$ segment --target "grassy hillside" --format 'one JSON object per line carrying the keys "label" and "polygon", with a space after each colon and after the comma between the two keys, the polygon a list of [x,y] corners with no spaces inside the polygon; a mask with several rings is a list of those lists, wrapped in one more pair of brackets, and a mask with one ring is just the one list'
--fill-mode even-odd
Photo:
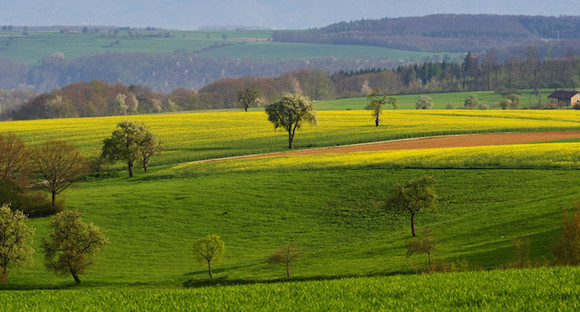
{"label": "grassy hillside", "polygon": [[[6,57],[29,65],[36,64],[42,57],[56,53],[63,53],[66,58],[73,58],[108,53],[140,52],[151,54],[169,54],[177,52],[197,53],[207,56],[238,59],[242,58],[274,60],[285,60],[334,57],[341,58],[364,58],[397,60],[405,63],[410,62],[419,62],[431,57],[455,59],[460,57],[460,53],[439,53],[415,52],[378,47],[360,46],[351,46],[324,44],[276,43],[270,42],[272,31],[257,30],[253,31],[171,31],[172,37],[166,38],[128,38],[126,30],[113,37],[106,36],[107,32],[103,30],[100,34],[84,34],[77,32],[62,34],[58,32],[29,32],[28,36],[22,37],[20,33],[0,32],[0,57]],[[164,33],[165,31],[156,32],[141,32],[145,35],[149,34]],[[17,37],[10,38],[11,34]]]}

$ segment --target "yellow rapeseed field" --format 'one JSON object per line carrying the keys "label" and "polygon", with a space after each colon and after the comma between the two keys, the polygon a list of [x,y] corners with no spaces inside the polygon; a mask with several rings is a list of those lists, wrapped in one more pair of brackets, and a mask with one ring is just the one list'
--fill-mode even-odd
{"label": "yellow rapeseed field", "polygon": [[[202,112],[192,113],[167,114],[112,117],[0,122],[0,133],[10,131],[17,133],[27,142],[33,145],[48,139],[62,139],[76,144],[85,156],[97,156],[103,139],[109,136],[118,121],[128,119],[143,122],[164,141],[165,151],[163,155],[153,160],[154,164],[168,164],[201,159],[278,151],[284,150],[287,143],[287,135],[281,131],[275,131],[263,112]],[[304,126],[296,135],[295,144],[297,148],[319,147],[404,138],[449,134],[518,131],[555,131],[580,130],[580,110],[523,110],[503,111],[433,110],[423,111],[401,110],[384,110],[380,128],[375,126],[369,111],[319,111],[319,126]]]}
{"label": "yellow rapeseed field", "polygon": [[215,173],[272,170],[301,170],[344,167],[410,168],[526,168],[549,169],[553,168],[570,169],[580,169],[580,143],[547,143],[543,144],[523,144],[454,148],[447,148],[362,152],[337,154],[277,156],[219,161],[215,162],[201,162],[179,165],[162,173],[169,173],[177,175],[194,175]]}

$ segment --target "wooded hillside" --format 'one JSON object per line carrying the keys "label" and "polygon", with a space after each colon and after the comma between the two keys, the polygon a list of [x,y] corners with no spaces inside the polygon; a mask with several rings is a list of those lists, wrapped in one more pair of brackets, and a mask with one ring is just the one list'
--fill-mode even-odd
{"label": "wooded hillside", "polygon": [[441,14],[421,17],[385,18],[378,20],[362,20],[333,24],[326,27],[301,31],[278,31],[273,34],[274,41],[285,42],[348,44],[368,45],[420,51],[469,51],[481,52],[495,47],[502,56],[510,56],[528,46],[535,46],[544,51],[550,50],[553,55],[564,55],[569,48],[576,49],[580,48],[580,17],[566,16],[557,17],[500,15],[463,15]]}

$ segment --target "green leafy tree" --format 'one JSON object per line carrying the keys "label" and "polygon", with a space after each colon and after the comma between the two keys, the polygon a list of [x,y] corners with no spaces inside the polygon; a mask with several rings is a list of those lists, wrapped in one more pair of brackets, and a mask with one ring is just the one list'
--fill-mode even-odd
{"label": "green leafy tree", "polygon": [[202,263],[207,263],[210,280],[213,280],[212,268],[211,264],[214,262],[219,261],[223,255],[225,248],[225,244],[218,235],[209,235],[196,241],[194,245],[194,252],[198,260]]}
{"label": "green leafy tree", "polygon": [[160,143],[144,124],[126,120],[118,123],[110,138],[104,139],[101,155],[102,158],[112,162],[121,160],[126,162],[129,174],[129,178],[133,176],[133,172],[134,166],[137,161],[143,161],[145,170],[151,156],[158,154],[160,151]]}
{"label": "green leafy tree", "polygon": [[93,257],[108,241],[98,228],[91,223],[87,224],[82,220],[82,215],[79,211],[73,210],[67,210],[57,214],[51,222],[52,231],[49,235],[48,239],[44,239],[42,243],[42,248],[45,254],[45,264],[48,269],[53,271],[58,274],[63,275],[71,274],[77,284],[81,283],[79,275],[85,273],[87,268],[93,264]]}
{"label": "green leafy tree", "polygon": [[387,202],[387,206],[391,209],[396,211],[409,212],[411,216],[411,224],[412,236],[415,237],[415,217],[418,212],[422,210],[435,208],[436,194],[432,187],[435,183],[435,178],[428,176],[424,176],[419,178],[410,180],[406,182],[395,184],[391,191],[391,194]]}
{"label": "green leafy tree", "polygon": [[465,99],[464,103],[464,107],[468,109],[473,109],[478,106],[479,102],[477,96],[478,95],[471,94]]}
{"label": "green leafy tree", "polygon": [[382,113],[382,105],[389,104],[393,106],[393,109],[396,109],[398,106],[398,102],[397,98],[384,96],[380,96],[380,91],[376,88],[371,91],[367,98],[368,105],[364,108],[372,111],[372,114],[375,119],[375,124],[378,128],[380,120],[380,116]]}
{"label": "green leafy tree", "polygon": [[428,265],[429,273],[432,269],[432,261],[431,254],[436,248],[436,244],[437,244],[435,240],[428,229],[423,229],[419,231],[420,235],[416,238],[408,242],[406,246],[407,248],[407,257],[410,258],[413,254],[420,253],[426,253],[428,256]]}
{"label": "green leafy tree", "polygon": [[277,249],[275,253],[271,255],[271,256],[268,260],[269,263],[278,264],[283,264],[285,265],[287,277],[290,278],[290,264],[296,261],[300,258],[301,254],[297,247],[293,243],[289,243]]}
{"label": "green leafy tree", "polygon": [[254,87],[250,87],[243,90],[238,91],[237,98],[238,104],[247,112],[249,107],[253,106],[254,105],[258,105],[260,102],[261,91],[258,88]]}
{"label": "green leafy tree", "polygon": [[431,97],[427,96],[420,96],[416,101],[416,109],[424,109],[422,110],[431,109],[433,106],[433,100]]}
{"label": "green leafy tree", "polygon": [[305,122],[315,125],[317,124],[317,116],[313,109],[312,105],[309,99],[299,94],[285,94],[276,102],[266,106],[265,111],[268,116],[268,120],[273,123],[275,128],[284,128],[288,133],[288,139],[289,143],[288,148],[293,149],[293,142],[296,130]]}
{"label": "green leafy tree", "polygon": [[35,170],[46,180],[43,184],[51,194],[51,205],[53,212],[55,208],[56,195],[67,189],[74,182],[88,173],[88,163],[80,154],[75,146],[64,141],[58,140],[52,140],[44,143],[33,150],[32,160],[35,166]]}
{"label": "green leafy tree", "polygon": [[21,266],[29,263],[32,259],[33,250],[31,246],[33,231],[26,225],[27,219],[23,212],[16,210],[13,211],[7,204],[0,206],[0,282],[7,281],[7,268],[14,266]]}

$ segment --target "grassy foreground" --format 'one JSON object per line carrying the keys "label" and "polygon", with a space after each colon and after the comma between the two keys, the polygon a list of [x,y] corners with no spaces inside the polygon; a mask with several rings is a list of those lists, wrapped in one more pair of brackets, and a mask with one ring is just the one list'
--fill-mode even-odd
{"label": "grassy foreground", "polygon": [[0,292],[0,300],[5,311],[141,311],[329,311],[420,311],[424,310],[447,311],[578,311],[580,307],[578,296],[580,292],[580,268],[543,268],[530,270],[519,270],[402,276],[338,279],[334,280],[243,285],[192,289],[89,289],[54,291],[45,290]]}

